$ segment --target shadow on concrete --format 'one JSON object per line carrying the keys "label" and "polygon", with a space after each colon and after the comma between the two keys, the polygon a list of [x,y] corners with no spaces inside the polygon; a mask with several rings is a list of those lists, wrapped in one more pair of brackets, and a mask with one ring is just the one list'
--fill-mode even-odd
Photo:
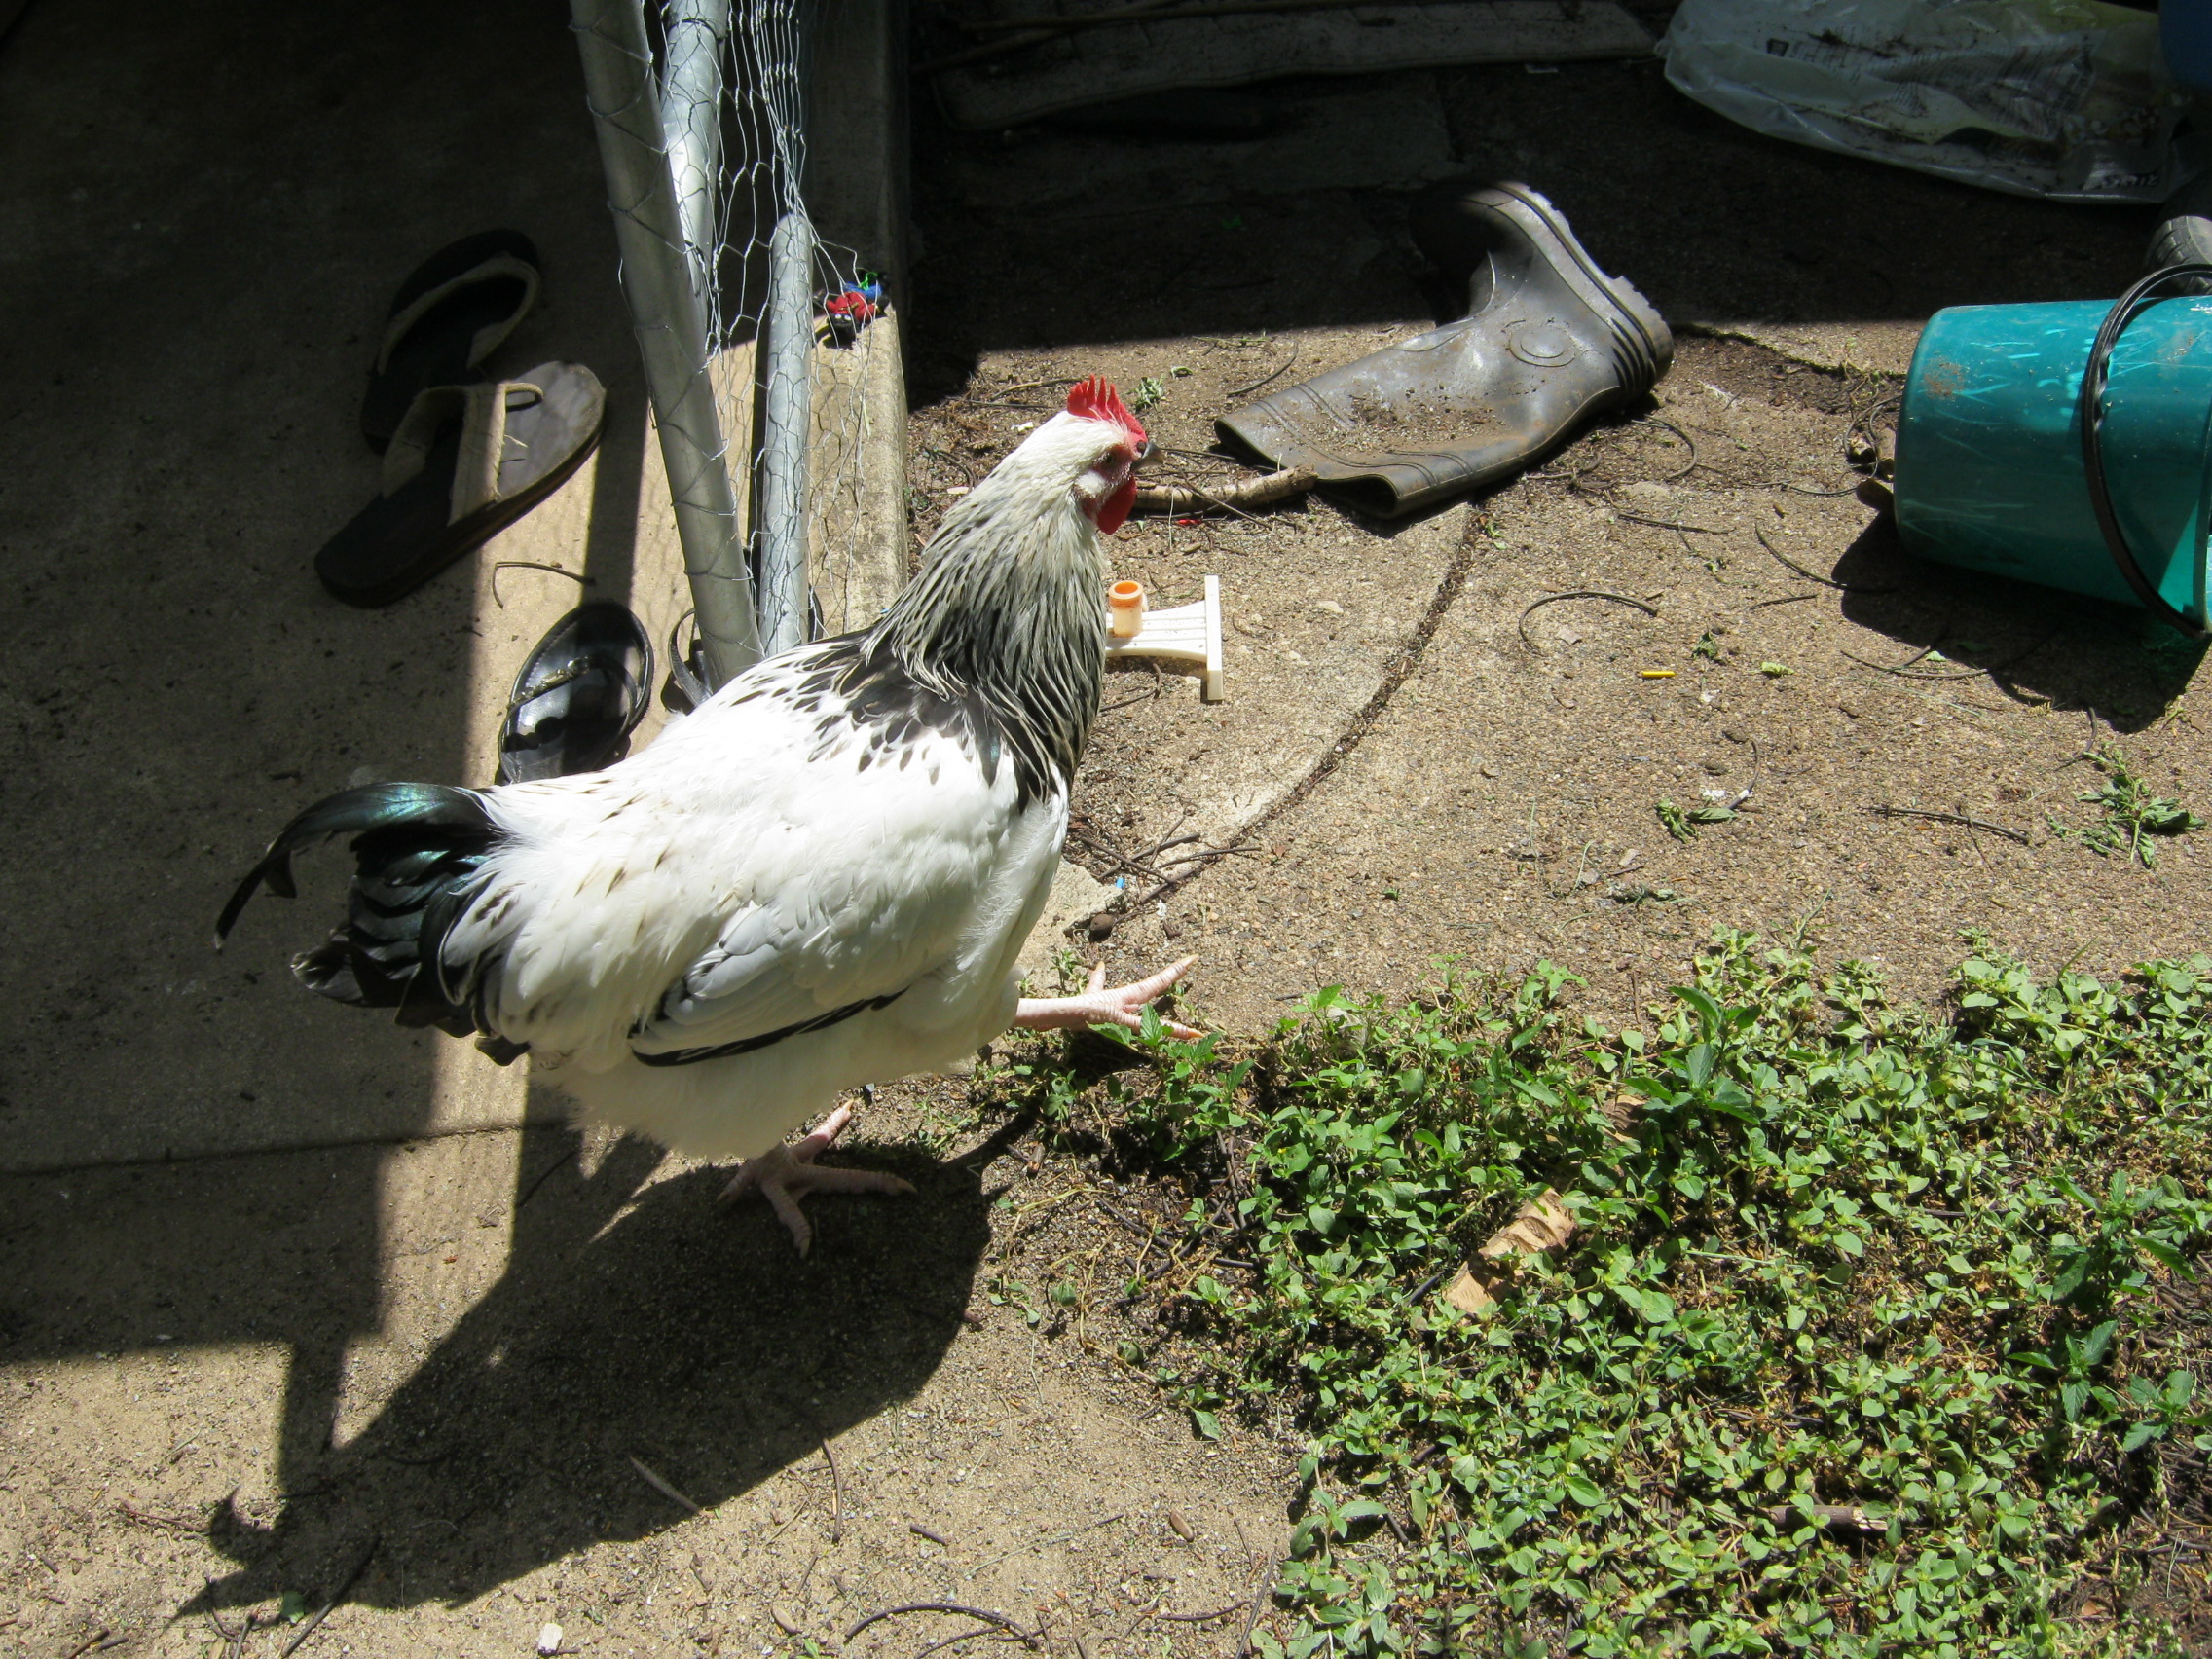
{"label": "shadow on concrete", "polygon": [[586,597],[623,597],[633,592],[638,526],[646,440],[649,432],[648,403],[641,387],[622,397],[609,399],[594,475],[594,491],[582,571],[591,581]]}
{"label": "shadow on concrete", "polygon": [[1903,548],[1889,514],[1870,523],[1825,576],[1843,585],[1842,611],[1849,620],[1896,640],[1900,649],[1869,670],[1939,697],[2001,695],[2090,716],[2085,746],[2095,742],[2097,723],[2124,735],[2156,725],[2188,687],[2207,649],[2137,608],[1922,560]]}
{"label": "shadow on concrete", "polygon": [[552,1172],[517,1212],[512,1263],[356,1439],[301,1466],[280,1518],[266,1531],[218,1510],[210,1541],[241,1565],[185,1611],[255,1603],[301,1582],[323,1582],[375,1537],[378,1552],[348,1599],[390,1606],[463,1601],[599,1541],[642,1538],[688,1518],[689,1511],[650,1486],[630,1461],[637,1457],[705,1509],[740,1494],[925,1384],[956,1336],[990,1228],[979,1176],[1020,1124],[959,1162],[940,1165],[910,1150],[869,1148],[866,1161],[912,1180],[916,1196],[818,1201],[816,1252],[802,1261],[763,1205],[724,1209],[714,1201],[728,1173],[707,1167],[648,1186],[660,1149],[623,1140],[589,1177],[579,1173],[569,1130],[530,1131],[520,1168]]}
{"label": "shadow on concrete", "polygon": [[591,363],[608,386],[609,414],[586,555],[603,593],[626,594],[631,576],[645,408],[591,127],[565,13],[517,0],[459,8],[397,0],[336,9],[259,4],[212,15],[130,0],[102,10],[32,7],[0,51],[10,247],[0,266],[0,303],[34,325],[0,331],[8,473],[0,512],[15,592],[0,621],[0,819],[12,855],[0,876],[0,990],[14,1015],[0,1065],[0,1245],[13,1269],[0,1292],[0,1360],[264,1341],[290,1346],[278,1478],[291,1485],[323,1454],[349,1338],[379,1326],[379,1169],[387,1148],[429,1123],[437,1039],[321,1003],[291,982],[284,959],[327,928],[337,902],[336,858],[315,861],[305,904],[257,904],[224,956],[207,949],[213,913],[265,840],[292,812],[362,775],[461,782],[488,769],[462,739],[474,651],[469,560],[385,610],[354,611],[326,597],[311,574],[315,548],[377,492],[380,465],[357,430],[357,404],[392,289],[417,261],[458,236],[501,224],[526,230],[543,256],[545,301],[483,371],[512,374],[552,356]]}

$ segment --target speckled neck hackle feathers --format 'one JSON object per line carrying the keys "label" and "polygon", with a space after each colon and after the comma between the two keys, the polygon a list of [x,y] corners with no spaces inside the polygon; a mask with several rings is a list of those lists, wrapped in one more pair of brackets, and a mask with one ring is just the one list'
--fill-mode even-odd
{"label": "speckled neck hackle feathers", "polygon": [[1120,418],[1063,413],[1047,422],[950,511],[931,542],[924,569],[863,637],[840,687],[857,707],[868,702],[868,685],[890,674],[949,704],[979,703],[1012,756],[1023,799],[1069,787],[1101,700],[1104,645],[1103,563],[1091,513],[1122,485],[1143,430],[1122,410]]}

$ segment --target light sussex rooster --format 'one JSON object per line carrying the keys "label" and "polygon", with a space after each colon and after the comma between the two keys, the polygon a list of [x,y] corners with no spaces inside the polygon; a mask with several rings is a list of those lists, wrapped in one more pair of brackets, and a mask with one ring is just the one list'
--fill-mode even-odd
{"label": "light sussex rooster", "polygon": [[1071,781],[1100,704],[1105,629],[1100,541],[1128,516],[1147,436],[1109,384],[1093,378],[950,511],[930,546],[926,568],[869,629],[794,648],[742,673],[638,756],[601,772],[481,790],[393,783],[353,789],[310,807],[283,830],[221,913],[218,943],[261,885],[289,898],[292,855],[326,836],[350,833],[356,865],[346,924],[293,965],[304,984],[338,1001],[396,1009],[398,1023],[470,1035],[501,1064],[527,1051],[592,1121],[645,1133],[684,1155],[746,1160],[730,1190],[764,1195],[805,1252],[812,1233],[796,1202],[808,1191],[911,1191],[894,1176],[814,1163],[850,1119],[845,1107],[794,1147],[781,1138],[855,1087],[948,1066],[1006,1029],[1140,1022],[1142,1009],[1181,978],[1190,958],[1136,983],[1057,999],[1019,999],[1015,957],[1043,905],[1061,854]]}

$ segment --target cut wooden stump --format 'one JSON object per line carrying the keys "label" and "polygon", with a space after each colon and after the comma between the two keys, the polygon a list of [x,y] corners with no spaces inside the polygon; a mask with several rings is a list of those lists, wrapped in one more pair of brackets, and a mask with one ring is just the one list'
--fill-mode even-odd
{"label": "cut wooden stump", "polygon": [[1767,1510],[1768,1519],[1779,1528],[1802,1522],[1808,1509],[1812,1524],[1830,1532],[1865,1536],[1878,1536],[1887,1533],[1889,1523],[1888,1517],[1871,1515],[1857,1505],[1811,1504],[1802,1509],[1794,1505],[1774,1506]]}
{"label": "cut wooden stump", "polygon": [[1562,1248],[1575,1233],[1575,1222],[1561,1194],[1548,1188],[1541,1195],[1520,1206],[1513,1220],[1478,1248],[1477,1261],[1463,1265],[1442,1293],[1447,1303],[1463,1312],[1480,1315],[1495,1303],[1495,1292],[1514,1272],[1514,1257],[1523,1254],[1545,1254]]}

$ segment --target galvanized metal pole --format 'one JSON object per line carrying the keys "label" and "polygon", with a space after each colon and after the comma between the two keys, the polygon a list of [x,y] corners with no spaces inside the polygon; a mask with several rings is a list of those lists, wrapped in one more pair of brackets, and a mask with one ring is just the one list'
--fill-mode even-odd
{"label": "galvanized metal pole", "polygon": [[812,433],[813,268],[815,235],[803,207],[783,214],[771,235],[769,256],[770,277],[765,335],[765,383],[756,501],[764,648],[771,652],[804,643],[808,633],[808,451]]}
{"label": "galvanized metal pole", "polygon": [[704,322],[669,161],[641,0],[571,0],[571,13],[615,222],[624,284],[652,399],[710,684],[719,685],[761,655],[753,584],[740,536],[726,452],[708,371]]}
{"label": "galvanized metal pole", "polygon": [[721,153],[722,56],[731,22],[731,0],[674,0],[668,9],[666,59],[661,97],[669,163],[693,273],[694,287],[704,303],[711,303],[717,278],[716,260],[720,229],[718,190]]}

